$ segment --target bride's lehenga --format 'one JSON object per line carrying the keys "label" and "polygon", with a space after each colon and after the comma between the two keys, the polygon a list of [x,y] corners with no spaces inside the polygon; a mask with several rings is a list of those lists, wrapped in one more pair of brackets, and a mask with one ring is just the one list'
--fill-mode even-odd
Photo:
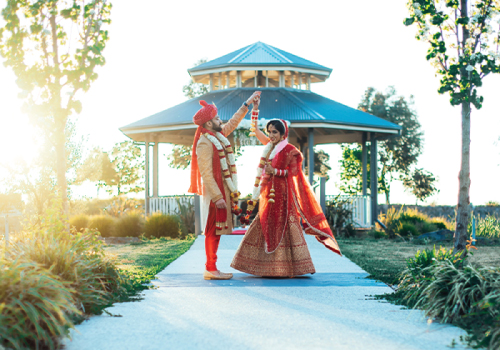
{"label": "bride's lehenga", "polygon": [[[302,154],[293,146],[286,143],[272,161],[273,168],[289,171],[286,177],[272,176],[264,176],[261,185],[261,193],[259,201],[259,213],[251,224],[240,245],[230,266],[237,270],[259,276],[281,277],[302,275],[316,272],[304,237],[300,219],[304,222],[305,233],[313,235],[329,249],[339,254],[340,250],[310,186],[307,181],[301,169],[302,165]],[[272,187],[275,191],[274,203],[270,203],[268,198]]]}

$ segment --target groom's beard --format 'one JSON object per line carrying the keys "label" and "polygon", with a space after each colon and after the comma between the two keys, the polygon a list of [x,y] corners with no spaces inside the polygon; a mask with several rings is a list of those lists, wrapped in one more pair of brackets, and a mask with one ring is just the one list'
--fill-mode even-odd
{"label": "groom's beard", "polygon": [[218,132],[222,132],[222,123],[217,126],[214,125],[213,128],[214,131]]}

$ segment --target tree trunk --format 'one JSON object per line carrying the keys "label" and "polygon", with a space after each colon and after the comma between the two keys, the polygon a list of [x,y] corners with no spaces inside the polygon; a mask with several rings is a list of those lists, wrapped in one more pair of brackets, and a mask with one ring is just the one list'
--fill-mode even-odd
{"label": "tree trunk", "polygon": [[467,238],[467,228],[469,220],[469,206],[470,200],[469,196],[470,188],[470,119],[471,107],[470,102],[466,101],[462,103],[462,142],[461,163],[461,167],[459,175],[459,191],[456,218],[456,225],[454,237],[454,253],[465,251]]}
{"label": "tree trunk", "polygon": [[[56,144],[57,165],[57,182],[62,202],[63,212],[66,219],[69,219],[69,206],[67,193],[68,187],[66,176],[66,155],[65,149],[64,136],[62,137],[63,141],[58,140]],[[64,130],[59,132],[64,134]]]}

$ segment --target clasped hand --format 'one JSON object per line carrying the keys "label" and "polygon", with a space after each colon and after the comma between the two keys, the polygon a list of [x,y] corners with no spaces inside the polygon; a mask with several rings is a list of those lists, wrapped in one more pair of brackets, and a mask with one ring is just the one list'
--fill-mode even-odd
{"label": "clasped hand", "polygon": [[264,170],[266,174],[270,174],[268,175],[274,174],[274,168],[268,163],[266,163]]}

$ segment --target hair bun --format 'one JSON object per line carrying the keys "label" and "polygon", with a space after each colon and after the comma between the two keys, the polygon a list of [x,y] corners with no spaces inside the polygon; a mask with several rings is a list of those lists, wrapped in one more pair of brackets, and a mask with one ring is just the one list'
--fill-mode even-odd
{"label": "hair bun", "polygon": [[203,100],[200,100],[199,103],[201,105],[204,107],[205,107],[209,104],[205,101]]}

